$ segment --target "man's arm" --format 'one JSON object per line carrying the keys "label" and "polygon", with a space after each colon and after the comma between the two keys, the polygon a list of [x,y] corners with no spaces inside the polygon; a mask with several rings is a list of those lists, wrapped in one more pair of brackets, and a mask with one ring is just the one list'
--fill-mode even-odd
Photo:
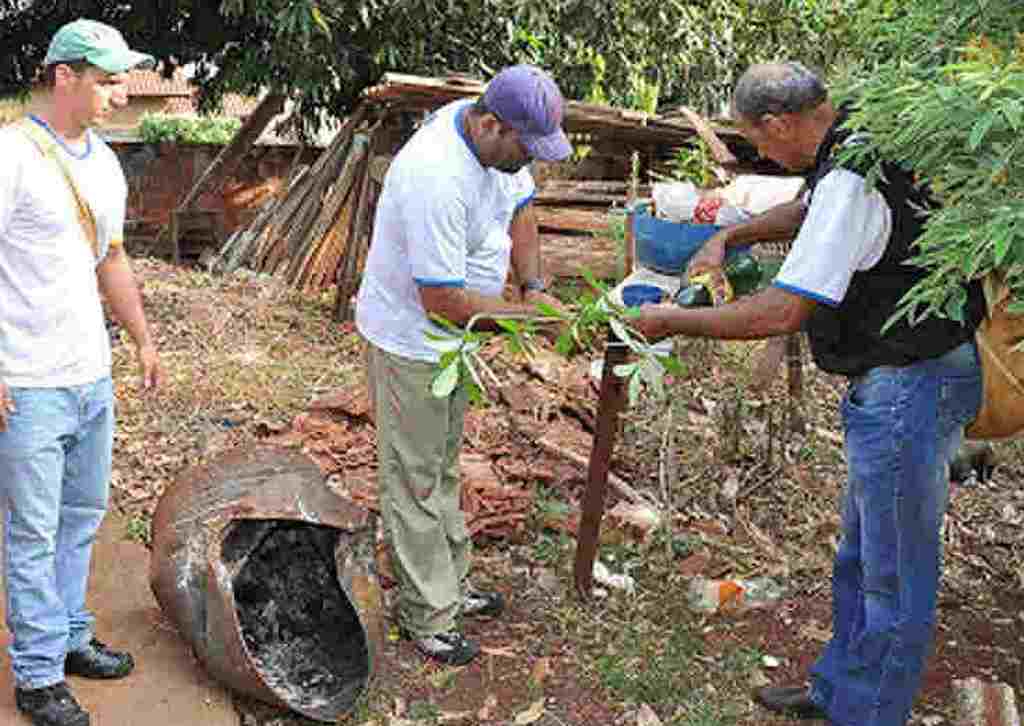
{"label": "man's arm", "polygon": [[100,290],[106,299],[115,317],[128,331],[136,345],[142,376],[143,386],[147,389],[152,389],[159,385],[162,377],[162,372],[155,346],[150,336],[142,305],[141,296],[127,255],[122,245],[117,245],[110,248],[106,256],[96,269]]}
{"label": "man's arm", "polygon": [[720,307],[682,308],[673,305],[643,306],[639,317],[632,323],[651,341],[674,335],[723,339],[760,339],[798,332],[816,308],[817,302],[775,287],[769,288]]}
{"label": "man's arm", "polygon": [[522,301],[534,307],[543,303],[560,310],[562,304],[555,298],[545,292],[543,288],[532,287],[533,283],[543,285],[540,238],[536,216],[532,200],[517,209],[510,226],[509,233],[512,241],[511,264],[519,283]]}
{"label": "man's arm", "polygon": [[[499,297],[490,297],[463,288],[424,286],[420,285],[419,289],[421,301],[427,314],[439,316],[461,327],[465,326],[474,315],[483,314],[494,316],[513,314],[537,314],[534,304],[521,304],[507,301]],[[491,320],[482,320],[474,326],[474,330],[495,330],[498,326]]]}
{"label": "man's arm", "polygon": [[688,275],[693,276],[707,270],[722,267],[727,247],[741,247],[757,242],[768,242],[791,239],[795,237],[801,226],[808,210],[800,199],[778,205],[751,219],[746,222],[726,227],[711,237],[691,260],[687,269]]}

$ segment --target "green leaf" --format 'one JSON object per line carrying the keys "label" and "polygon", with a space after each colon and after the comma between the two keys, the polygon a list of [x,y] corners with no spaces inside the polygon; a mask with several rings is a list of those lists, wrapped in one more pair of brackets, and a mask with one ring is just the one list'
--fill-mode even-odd
{"label": "green leaf", "polygon": [[976,151],[991,128],[996,119],[996,111],[990,111],[976,121],[971,131],[968,141],[968,146],[971,151]]}
{"label": "green leaf", "polygon": [[313,21],[326,37],[331,38],[331,31],[319,7],[314,5],[310,10]]}
{"label": "green leaf", "polygon": [[427,339],[426,345],[432,349],[442,353],[458,351],[462,344],[462,340],[454,338],[445,338],[435,337]]}
{"label": "green leaf", "polygon": [[641,381],[638,373],[634,373],[629,379],[628,392],[629,407],[634,407],[639,399],[641,391]]}
{"label": "green leaf", "polygon": [[1004,229],[1002,234],[995,240],[995,264],[998,265],[1002,264],[1011,248],[1011,244],[1013,239],[1013,233],[1008,229]]}
{"label": "green leaf", "polygon": [[1024,105],[1019,101],[1011,99],[1005,102],[1001,109],[1004,116],[1014,131],[1019,131],[1024,123]]}
{"label": "green leaf", "polygon": [[566,319],[569,317],[564,312],[559,310],[547,303],[538,303],[536,306],[537,310],[545,317],[553,317],[562,319]]}
{"label": "green leaf", "polygon": [[446,398],[450,396],[455,389],[459,381],[459,366],[457,361],[440,370],[434,379],[431,386],[432,394],[437,398]]}
{"label": "green leaf", "polygon": [[659,362],[665,367],[667,374],[675,376],[681,376],[686,374],[686,367],[678,358],[673,355],[665,355],[663,356],[658,356]]}
{"label": "green leaf", "polygon": [[627,364],[618,364],[613,368],[613,372],[618,376],[624,378],[631,375],[638,369],[638,363],[629,363]]}

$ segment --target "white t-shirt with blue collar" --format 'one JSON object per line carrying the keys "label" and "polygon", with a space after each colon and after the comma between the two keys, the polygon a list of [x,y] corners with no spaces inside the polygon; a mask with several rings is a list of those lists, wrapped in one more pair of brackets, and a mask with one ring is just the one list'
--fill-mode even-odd
{"label": "white t-shirt with blue collar", "polygon": [[[111,355],[96,275],[97,259],[79,221],[75,199],[58,163],[41,152],[16,123],[0,128],[0,237],[0,381],[11,387],[51,388],[87,384],[110,375]],[[94,216],[101,259],[110,247],[122,244],[128,187],[115,153],[90,129],[83,149],[68,148],[41,119],[32,119],[56,140],[59,154]]]}
{"label": "white t-shirt with blue collar", "polygon": [[377,206],[373,236],[357,300],[356,327],[365,338],[388,353],[412,359],[436,363],[439,354],[427,345],[426,331],[438,329],[429,319],[420,299],[420,287],[457,287],[494,297],[501,297],[509,269],[512,242],[508,231],[515,211],[532,199],[536,187],[527,167],[512,175],[482,166],[474,153],[472,141],[463,133],[462,118],[472,101],[457,101],[444,107],[431,116],[398,153],[389,168]]}

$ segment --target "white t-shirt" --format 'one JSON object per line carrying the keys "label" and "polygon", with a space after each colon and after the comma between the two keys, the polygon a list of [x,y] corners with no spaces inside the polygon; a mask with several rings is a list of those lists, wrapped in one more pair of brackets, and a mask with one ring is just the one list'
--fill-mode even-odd
{"label": "white t-shirt", "polygon": [[461,118],[472,102],[459,100],[435,112],[396,155],[386,175],[377,208],[371,245],[357,299],[356,324],[362,335],[379,348],[401,357],[436,362],[439,354],[425,343],[427,330],[438,330],[427,316],[420,297],[420,287],[457,287],[496,297],[501,296],[509,269],[511,246],[509,227],[516,209],[531,200],[536,186],[526,167],[514,175],[481,166],[475,155],[470,141],[462,132]]}
{"label": "white t-shirt", "polygon": [[[13,387],[61,387],[91,383],[109,374],[111,357],[96,277],[97,261],[81,227],[74,198],[57,163],[42,153],[14,123],[0,129],[0,233],[0,381]],[[87,147],[80,152],[60,146],[58,153],[63,154],[80,192],[95,216],[101,257],[111,245],[121,245],[128,188],[116,154],[92,131],[87,132]]]}
{"label": "white t-shirt", "polygon": [[845,296],[854,273],[874,267],[883,256],[890,237],[892,225],[892,213],[884,197],[861,176],[844,169],[833,169],[815,187],[807,214],[791,249],[772,284],[777,287],[832,307],[838,307]]}

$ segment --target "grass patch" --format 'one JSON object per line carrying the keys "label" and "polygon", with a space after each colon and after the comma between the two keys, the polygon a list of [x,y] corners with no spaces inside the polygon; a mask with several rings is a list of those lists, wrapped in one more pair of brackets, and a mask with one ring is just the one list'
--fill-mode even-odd
{"label": "grass patch", "polygon": [[622,623],[618,636],[609,640],[605,654],[597,658],[596,669],[601,685],[615,694],[617,698],[634,703],[647,703],[653,707],[670,705],[678,700],[679,694],[689,687],[690,680],[687,675],[694,661],[694,656],[701,653],[701,642],[683,625],[674,622],[666,628],[650,621],[636,620]]}

